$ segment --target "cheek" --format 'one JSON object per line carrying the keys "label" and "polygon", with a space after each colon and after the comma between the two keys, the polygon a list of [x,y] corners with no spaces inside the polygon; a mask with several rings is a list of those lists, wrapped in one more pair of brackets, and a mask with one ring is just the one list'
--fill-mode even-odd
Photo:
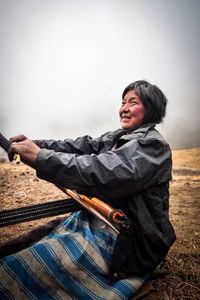
{"label": "cheek", "polygon": [[134,108],[132,112],[134,116],[139,116],[137,117],[143,118],[145,113],[144,107],[142,106],[138,106],[134,107]]}

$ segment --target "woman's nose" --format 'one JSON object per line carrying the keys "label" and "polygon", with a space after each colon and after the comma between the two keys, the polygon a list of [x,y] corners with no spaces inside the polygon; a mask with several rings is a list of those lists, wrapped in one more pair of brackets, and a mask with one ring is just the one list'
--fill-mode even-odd
{"label": "woman's nose", "polygon": [[129,107],[128,103],[125,103],[122,107],[122,111],[128,111]]}

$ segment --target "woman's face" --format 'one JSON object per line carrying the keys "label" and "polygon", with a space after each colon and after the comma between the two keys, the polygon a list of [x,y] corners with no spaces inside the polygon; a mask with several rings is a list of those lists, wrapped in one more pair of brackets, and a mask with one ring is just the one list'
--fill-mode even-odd
{"label": "woman's face", "polygon": [[120,120],[122,128],[128,131],[131,131],[136,127],[140,126],[144,118],[145,113],[145,109],[143,103],[136,93],[135,90],[132,90],[128,92],[127,93],[122,101],[122,105],[119,111]]}

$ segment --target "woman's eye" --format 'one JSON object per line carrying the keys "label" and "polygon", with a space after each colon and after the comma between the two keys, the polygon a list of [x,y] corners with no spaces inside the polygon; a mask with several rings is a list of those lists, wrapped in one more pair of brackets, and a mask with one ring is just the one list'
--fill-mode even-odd
{"label": "woman's eye", "polygon": [[134,105],[138,103],[134,100],[129,103],[132,105]]}

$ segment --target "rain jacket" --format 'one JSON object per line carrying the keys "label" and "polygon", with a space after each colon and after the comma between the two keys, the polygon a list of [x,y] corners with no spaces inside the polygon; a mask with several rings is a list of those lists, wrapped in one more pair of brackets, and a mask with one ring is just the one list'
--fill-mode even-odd
{"label": "rain jacket", "polygon": [[111,265],[111,272],[126,277],[132,274],[140,274],[153,270],[160,261],[164,258],[175,239],[175,234],[172,226],[169,220],[169,183],[171,179],[171,172],[172,164],[170,147],[155,128],[155,124],[147,124],[129,133],[127,133],[122,129],[106,133],[95,140],[89,136],[81,137],[75,140],[67,139],[63,141],[47,140],[43,140],[35,141],[41,148],[36,161],[36,169],[38,177],[62,186],[73,189],[82,194],[98,197],[105,202],[116,208],[122,209],[129,219],[131,225],[129,230],[122,231],[118,238],[118,242],[115,250],[113,254],[113,261]]}

